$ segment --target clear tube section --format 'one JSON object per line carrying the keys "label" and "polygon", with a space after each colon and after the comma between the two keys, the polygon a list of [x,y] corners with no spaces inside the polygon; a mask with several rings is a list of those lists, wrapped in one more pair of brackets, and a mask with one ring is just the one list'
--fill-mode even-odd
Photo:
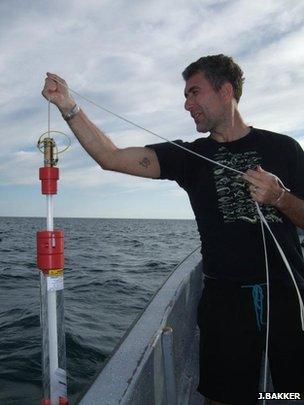
{"label": "clear tube section", "polygon": [[47,230],[49,231],[53,231],[53,200],[52,195],[46,195],[47,215]]}
{"label": "clear tube section", "polygon": [[[41,310],[42,344],[42,361],[43,383],[43,397],[45,404],[56,405],[63,404],[67,397],[66,370],[65,332],[64,323],[64,300],[63,289],[57,290],[49,290],[54,288],[59,287],[62,280],[58,280],[58,277],[52,277],[40,272]],[[49,281],[51,277],[53,280]]]}

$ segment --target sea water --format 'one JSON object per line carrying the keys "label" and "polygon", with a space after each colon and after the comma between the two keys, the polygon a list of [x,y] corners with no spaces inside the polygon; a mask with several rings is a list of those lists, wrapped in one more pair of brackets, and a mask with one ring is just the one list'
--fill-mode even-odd
{"label": "sea water", "polygon": [[[55,219],[55,228],[65,230],[65,268],[64,283],[68,386],[70,404],[75,403],[77,398],[93,381],[95,376],[134,320],[148,304],[154,294],[177,264],[200,244],[195,220],[95,219],[62,219]],[[40,309],[39,292],[39,271],[36,266],[36,231],[45,229],[45,220],[41,218],[20,218],[0,217],[0,405],[18,404],[27,405],[39,404],[41,397],[41,336],[39,314]]]}

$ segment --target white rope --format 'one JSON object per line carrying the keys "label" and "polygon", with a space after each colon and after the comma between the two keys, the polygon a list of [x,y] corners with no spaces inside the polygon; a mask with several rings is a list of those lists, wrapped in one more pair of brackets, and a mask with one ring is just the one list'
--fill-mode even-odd
{"label": "white rope", "polygon": [[[268,356],[269,338],[269,334],[270,312],[270,297],[269,280],[269,276],[268,257],[267,252],[266,241],[263,222],[260,215],[260,220],[263,242],[264,253],[265,259],[266,279],[267,297],[267,308],[266,329],[266,333],[265,356],[264,365],[263,388],[263,392],[267,392],[267,380],[268,372],[267,374],[268,366]],[[257,209],[259,213],[259,207],[256,201],[255,203]],[[263,400],[263,405],[267,404],[265,399],[263,399]]]}
{"label": "white rope", "polygon": [[[302,329],[304,332],[304,305],[297,285],[288,261],[280,245],[274,235],[257,202],[255,202],[261,225],[265,258],[266,279],[267,287],[267,326],[266,339],[265,356],[264,379],[264,392],[266,391],[267,385],[268,350],[269,340],[269,331],[270,309],[269,282],[269,277],[268,258],[267,251],[264,228],[263,223],[266,226],[270,234],[273,239],[278,250],[293,282],[298,296]],[[196,156],[208,161],[213,164],[217,165],[239,174],[244,175],[245,173],[208,158],[185,147],[177,143],[157,134],[154,132],[147,129],[104,107],[100,105],[70,88],[66,84],[54,79],[52,79],[87,102],[92,104],[98,108],[138,128],[172,144]],[[263,403],[265,403],[264,399]]]}
{"label": "white rope", "polygon": [[49,97],[48,102],[48,129],[47,133],[48,131],[48,135],[50,138],[50,131],[51,133],[50,128],[51,114],[50,103],[51,105],[51,100]]}
{"label": "white rope", "polygon": [[300,292],[293,274],[289,263],[284,252],[279,243],[275,237],[268,223],[260,209],[259,205],[256,203],[257,208],[261,221],[263,221],[276,245],[277,248],[280,254],[289,274],[292,280],[296,290],[298,297],[300,308],[300,316],[302,329],[304,332],[304,307],[302,298]]}

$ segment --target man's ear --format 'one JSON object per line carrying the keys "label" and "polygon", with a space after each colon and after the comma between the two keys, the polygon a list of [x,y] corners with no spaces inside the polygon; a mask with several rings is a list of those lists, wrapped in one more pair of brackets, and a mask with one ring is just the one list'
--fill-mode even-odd
{"label": "man's ear", "polygon": [[234,92],[232,84],[230,82],[226,82],[221,86],[220,91],[225,100],[228,101],[234,98]]}

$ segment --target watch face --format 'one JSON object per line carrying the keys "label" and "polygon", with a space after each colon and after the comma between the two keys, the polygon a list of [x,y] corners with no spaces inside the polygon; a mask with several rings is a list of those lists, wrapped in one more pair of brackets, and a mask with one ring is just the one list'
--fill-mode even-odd
{"label": "watch face", "polygon": [[78,105],[76,104],[69,112],[64,115],[63,116],[63,117],[66,121],[71,119],[74,115],[78,113],[80,109]]}

